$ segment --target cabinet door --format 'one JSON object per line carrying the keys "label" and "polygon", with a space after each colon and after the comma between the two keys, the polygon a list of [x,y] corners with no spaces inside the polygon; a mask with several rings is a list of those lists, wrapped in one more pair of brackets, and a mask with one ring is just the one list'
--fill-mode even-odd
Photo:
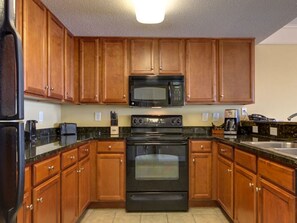
{"label": "cabinet door", "polygon": [[88,38],[84,38],[80,40],[80,102],[88,102],[99,103],[99,57],[98,59],[99,51],[99,39]]}
{"label": "cabinet door", "polygon": [[260,188],[258,200],[259,207],[258,214],[259,223],[296,223],[296,199],[293,195],[288,193],[276,186],[261,178],[260,179],[259,188]]}
{"label": "cabinet door", "polygon": [[78,202],[79,210],[79,214],[80,216],[90,202],[90,159],[89,157],[88,157],[79,162],[79,204]]}
{"label": "cabinet door", "polygon": [[256,175],[241,167],[235,164],[234,181],[234,221],[240,223],[256,223],[256,190],[255,192],[256,184]]}
{"label": "cabinet door", "polygon": [[48,93],[48,97],[59,99],[64,99],[64,26],[48,11],[48,87],[49,85]]}
{"label": "cabinet door", "polygon": [[159,40],[159,73],[162,74],[180,74],[184,75],[185,59],[185,47],[184,40],[176,39],[163,39]]}
{"label": "cabinet door", "polygon": [[64,223],[75,223],[78,216],[78,172],[77,165],[75,165],[71,167],[62,172],[61,179],[61,222]]}
{"label": "cabinet door", "polygon": [[103,201],[125,201],[124,195],[125,188],[124,184],[125,168],[124,154],[97,154],[97,199]]}
{"label": "cabinet door", "polygon": [[28,192],[24,194],[23,201],[22,205],[18,211],[17,218],[17,223],[31,223],[32,216],[32,212],[33,208],[31,197],[31,192]]}
{"label": "cabinet door", "polygon": [[58,175],[54,177],[53,177],[47,181],[37,187],[33,189],[33,203],[34,207],[33,214],[33,222],[36,223],[59,223],[60,221],[60,176]]}
{"label": "cabinet door", "polygon": [[105,103],[127,103],[128,72],[127,69],[127,39],[103,39],[102,42],[103,55],[102,60],[103,60],[102,69],[102,101]]}
{"label": "cabinet door", "polygon": [[217,44],[216,40],[204,40],[194,39],[192,40],[188,40],[186,44],[186,71],[185,75],[186,81],[186,103],[197,103],[214,102],[216,101],[217,65]]}
{"label": "cabinet door", "polygon": [[219,40],[219,101],[223,103],[254,103],[254,40],[248,39],[243,39],[233,40],[228,39],[224,40]]}
{"label": "cabinet door", "polygon": [[131,74],[151,74],[158,73],[158,66],[155,66],[156,62],[157,64],[157,59],[155,53],[157,48],[157,44],[156,40],[152,39],[132,39],[131,42],[131,47],[130,66]]}
{"label": "cabinet door", "polygon": [[65,80],[64,87],[64,99],[67,101],[74,102],[74,38],[65,28],[65,58],[64,56],[65,62],[65,69],[64,78],[65,76],[64,82]]}
{"label": "cabinet door", "polygon": [[191,200],[200,199],[211,199],[212,195],[212,180],[211,182],[212,174],[212,157],[211,153],[193,153],[191,154],[190,175],[190,198]]}
{"label": "cabinet door", "polygon": [[230,161],[220,156],[218,156],[218,168],[217,173],[218,177],[217,182],[217,191],[218,201],[221,205],[222,207],[230,217],[231,218],[233,218],[233,163]]}
{"label": "cabinet door", "polygon": [[26,93],[42,96],[46,96],[48,87],[47,82],[47,29],[46,31],[47,23],[46,25],[47,17],[47,11],[44,5],[38,0],[24,0],[23,23],[23,44],[24,66],[24,89]]}

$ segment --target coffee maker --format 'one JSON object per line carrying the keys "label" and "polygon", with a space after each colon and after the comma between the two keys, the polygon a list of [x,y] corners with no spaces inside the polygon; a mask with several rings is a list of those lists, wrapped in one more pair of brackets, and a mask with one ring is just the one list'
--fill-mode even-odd
{"label": "coffee maker", "polygon": [[238,130],[239,120],[239,114],[237,109],[225,109],[225,121],[224,130],[224,134],[231,135],[236,135]]}
{"label": "coffee maker", "polygon": [[36,132],[36,123],[39,123],[35,120],[27,120],[25,128],[25,137],[26,141],[34,141],[32,142],[36,141],[37,137]]}

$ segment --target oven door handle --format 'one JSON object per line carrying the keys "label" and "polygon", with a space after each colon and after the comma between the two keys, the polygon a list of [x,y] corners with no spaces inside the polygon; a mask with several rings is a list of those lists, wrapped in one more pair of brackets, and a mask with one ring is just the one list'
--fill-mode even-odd
{"label": "oven door handle", "polygon": [[188,142],[186,141],[184,142],[127,142],[127,145],[188,145]]}

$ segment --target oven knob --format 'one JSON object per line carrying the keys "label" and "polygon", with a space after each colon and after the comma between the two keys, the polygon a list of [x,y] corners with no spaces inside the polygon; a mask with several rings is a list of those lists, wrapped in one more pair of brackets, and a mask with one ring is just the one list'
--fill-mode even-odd
{"label": "oven knob", "polygon": [[177,125],[180,125],[181,124],[181,120],[182,119],[178,118],[176,120]]}
{"label": "oven knob", "polygon": [[143,119],[140,118],[138,121],[140,125],[143,124]]}
{"label": "oven knob", "polygon": [[133,120],[133,124],[135,124],[136,125],[138,121],[135,117]]}
{"label": "oven knob", "polygon": [[175,125],[176,124],[176,120],[174,119],[172,119],[171,122],[172,125]]}

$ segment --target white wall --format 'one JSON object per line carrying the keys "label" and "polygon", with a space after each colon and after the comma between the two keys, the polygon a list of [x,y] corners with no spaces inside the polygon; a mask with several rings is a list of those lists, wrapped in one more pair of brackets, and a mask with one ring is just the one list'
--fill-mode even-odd
{"label": "white wall", "polygon": [[[291,114],[297,112],[297,45],[257,45],[255,59],[255,104],[251,105],[246,105],[249,114],[254,113],[260,113],[270,117],[274,117],[278,120],[285,120]],[[185,126],[210,126],[212,121],[211,116],[213,112],[219,112],[221,117],[219,121],[214,124],[218,125],[223,122],[223,112],[225,108],[241,108],[241,106],[215,105],[191,105],[180,108],[162,109],[150,109],[130,108],[126,106],[81,105],[63,105],[29,101],[25,100],[25,119],[38,119],[38,111],[44,111],[44,122],[37,125],[38,128],[56,127],[59,122],[76,122],[80,126],[109,126],[110,122],[109,115],[109,111],[116,111],[119,115],[119,126],[130,126],[130,114],[182,114],[184,119]],[[210,117],[208,122],[201,122],[201,112],[208,112]],[[102,112],[102,121],[94,121],[94,112]]]}

